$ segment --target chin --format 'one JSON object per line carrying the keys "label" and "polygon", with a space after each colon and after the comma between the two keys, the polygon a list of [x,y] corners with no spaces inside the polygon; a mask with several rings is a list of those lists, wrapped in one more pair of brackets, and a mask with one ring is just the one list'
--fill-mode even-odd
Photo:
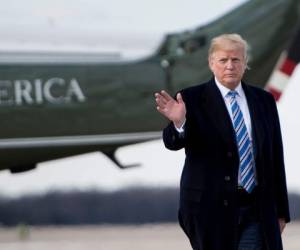
{"label": "chin", "polygon": [[231,89],[233,89],[237,87],[240,82],[240,80],[235,80],[237,79],[233,80],[233,79],[229,81],[227,80],[224,81],[224,85]]}

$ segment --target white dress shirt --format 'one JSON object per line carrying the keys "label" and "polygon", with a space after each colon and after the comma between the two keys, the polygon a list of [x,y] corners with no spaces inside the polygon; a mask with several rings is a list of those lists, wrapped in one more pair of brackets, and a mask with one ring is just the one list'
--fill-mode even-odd
{"label": "white dress shirt", "polygon": [[[235,90],[238,94],[236,97],[237,102],[243,115],[243,116],[250,140],[252,143],[252,128],[250,114],[248,106],[246,97],[243,89],[241,83],[239,83]],[[221,93],[227,108],[229,114],[231,118],[231,120],[233,120],[232,109],[231,111],[230,101],[230,97],[227,96],[228,92],[232,90],[225,87],[225,86],[218,82],[218,81],[215,77],[215,81],[217,86]]]}
{"label": "white dress shirt", "polygon": [[[236,100],[238,104],[243,115],[244,120],[250,140],[251,144],[253,145],[252,141],[252,130],[251,119],[247,101],[244,91],[240,82],[236,88],[234,90],[238,93],[236,96]],[[223,85],[215,78],[215,82],[221,93],[225,103],[232,122],[233,122],[233,117],[230,102],[230,97],[228,96],[227,95],[230,90]],[[241,178],[240,169],[239,167],[238,178],[238,182],[240,186],[241,184]],[[256,177],[256,169],[254,165],[254,172]],[[256,184],[257,183],[257,179],[255,176],[256,180]],[[253,151],[253,146],[252,148]]]}

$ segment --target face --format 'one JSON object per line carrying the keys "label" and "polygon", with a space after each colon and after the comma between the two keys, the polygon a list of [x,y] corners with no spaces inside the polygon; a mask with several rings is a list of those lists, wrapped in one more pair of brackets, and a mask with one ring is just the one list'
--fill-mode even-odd
{"label": "face", "polygon": [[230,89],[235,89],[241,80],[245,71],[246,67],[246,62],[244,56],[244,51],[240,48],[231,46],[226,48],[220,48],[211,55],[209,59],[209,65],[211,70],[219,82],[226,87]]}

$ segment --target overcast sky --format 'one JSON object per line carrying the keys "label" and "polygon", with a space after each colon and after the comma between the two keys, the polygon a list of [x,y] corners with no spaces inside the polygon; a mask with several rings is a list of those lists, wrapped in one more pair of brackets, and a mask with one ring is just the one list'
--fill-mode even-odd
{"label": "overcast sky", "polygon": [[0,51],[4,49],[16,49],[41,50],[45,48],[52,50],[76,50],[104,52],[120,52],[123,56],[132,58],[147,55],[157,48],[164,34],[195,28],[202,24],[210,21],[245,1],[241,0],[218,0],[204,2],[197,0],[165,0],[161,1],[157,0],[146,1],[134,0],[80,0],[29,0],[25,1],[13,0],[0,0],[1,7],[0,12]]}
{"label": "overcast sky", "polygon": [[[88,0],[76,1],[72,0],[48,1],[33,0],[29,1],[5,0],[0,0],[0,32],[1,36],[0,48],[31,48],[42,48],[46,46],[54,48],[87,47],[100,51],[104,48],[115,49],[126,49],[134,54],[133,48],[139,51],[138,55],[152,51],[166,33],[188,29],[192,29],[213,19],[245,1],[233,0],[213,0],[204,2],[197,0],[159,0],[146,1],[130,0],[123,1],[119,0],[104,1],[100,0]],[[12,175],[7,171],[0,172],[0,194],[14,196],[32,192],[41,192],[53,189],[90,189],[90,188],[111,190],[133,185],[174,186],[178,185],[184,157],[183,151],[173,152],[165,150],[160,140],[143,144],[125,147],[118,150],[117,155],[124,164],[141,163],[141,167],[120,171],[113,163],[100,153],[94,153],[43,163],[36,170],[16,175]],[[285,91],[278,105],[281,119],[286,159],[286,167],[289,190],[300,192],[300,170],[297,158],[298,150],[297,141],[300,141],[300,136],[297,130],[300,126],[298,96],[300,92],[300,70],[298,69]]]}

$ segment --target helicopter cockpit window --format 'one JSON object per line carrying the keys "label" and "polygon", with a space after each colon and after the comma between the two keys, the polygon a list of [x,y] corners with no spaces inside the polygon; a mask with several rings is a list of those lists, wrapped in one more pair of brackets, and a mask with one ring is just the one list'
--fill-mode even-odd
{"label": "helicopter cockpit window", "polygon": [[205,36],[201,36],[193,37],[189,34],[183,34],[181,37],[173,35],[169,35],[166,40],[166,42],[160,49],[160,54],[165,56],[167,55],[172,57],[173,56],[177,57],[179,56],[188,55],[193,53],[207,45],[207,40]]}
{"label": "helicopter cockpit window", "polygon": [[206,38],[203,36],[200,37],[192,38],[185,41],[181,42],[180,46],[182,51],[181,53],[184,54],[189,54],[193,53],[202,47],[206,45]]}

